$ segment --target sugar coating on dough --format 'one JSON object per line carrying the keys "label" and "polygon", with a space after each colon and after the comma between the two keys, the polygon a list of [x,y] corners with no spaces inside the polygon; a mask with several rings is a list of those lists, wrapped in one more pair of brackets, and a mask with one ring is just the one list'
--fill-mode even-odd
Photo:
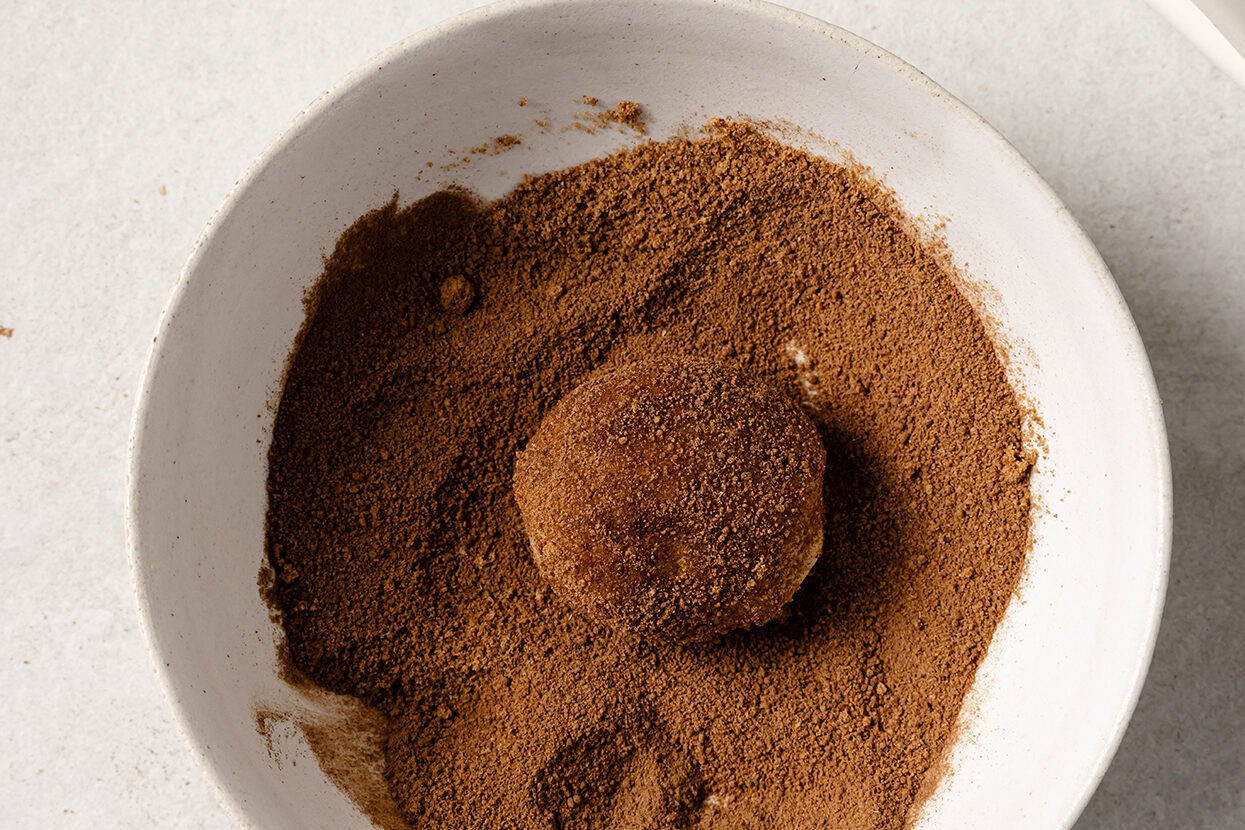
{"label": "sugar coating on dough", "polygon": [[588,379],[555,405],[515,462],[514,492],[540,573],[566,602],[597,619],[641,633],[686,642],[704,640],[737,628],[754,626],[772,619],[791,598],[821,553],[823,528],[822,484],[826,455],[815,426],[793,402],[736,369],[695,358],[662,358],[638,362]]}

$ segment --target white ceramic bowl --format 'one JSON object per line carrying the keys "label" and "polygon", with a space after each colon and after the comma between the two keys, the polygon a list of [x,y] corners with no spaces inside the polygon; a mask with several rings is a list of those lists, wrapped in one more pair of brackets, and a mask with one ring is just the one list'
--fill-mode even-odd
{"label": "white ceramic bowl", "polygon": [[1012,377],[1040,412],[1049,447],[1032,481],[1041,505],[1029,565],[973,687],[948,776],[922,815],[920,828],[1053,828],[1071,825],[1106,768],[1139,693],[1160,617],[1169,550],[1170,482],[1160,404],[1135,326],[1103,262],[1062,205],[1013,149],[964,105],[895,57],[838,28],[776,7],[752,2],[610,0],[604,3],[513,2],[458,17],[396,45],[320,99],[268,150],[218,212],[192,254],[162,321],[147,374],[133,438],[128,526],[137,584],[157,661],[189,739],[239,819],[261,828],[365,827],[369,824],[309,759],[298,730],[276,731],[274,754],[256,732],[255,707],[300,704],[276,673],[277,633],[255,587],[261,562],[270,402],[302,316],[301,294],[321,268],[321,255],[351,220],[400,191],[405,202],[424,196],[444,180],[425,165],[447,162],[447,148],[466,148],[505,133],[521,134],[522,146],[447,173],[451,179],[495,198],[527,174],[575,164],[635,140],[620,131],[539,133],[532,118],[569,123],[584,95],[641,101],[656,138],[719,114],[785,120],[829,139],[803,138],[813,150],[837,157],[845,148],[883,177],[910,212],[946,218],[945,237],[1013,345]]}

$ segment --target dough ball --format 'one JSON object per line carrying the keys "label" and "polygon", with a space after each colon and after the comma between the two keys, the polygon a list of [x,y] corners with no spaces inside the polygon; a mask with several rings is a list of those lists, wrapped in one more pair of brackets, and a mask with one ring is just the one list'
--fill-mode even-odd
{"label": "dough ball", "polygon": [[540,573],[565,601],[596,619],[648,635],[685,642],[704,640],[737,628],[755,626],[772,619],[791,598],[821,553],[823,534],[822,483],[826,457],[816,428],[796,404],[736,369],[696,358],[650,359],[590,378],[554,406],[515,463],[514,492]]}

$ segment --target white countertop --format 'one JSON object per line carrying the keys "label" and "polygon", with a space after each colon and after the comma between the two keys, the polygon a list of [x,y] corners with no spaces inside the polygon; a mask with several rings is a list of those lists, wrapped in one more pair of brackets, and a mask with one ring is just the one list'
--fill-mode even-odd
{"label": "white countertop", "polygon": [[[230,826],[177,732],[150,663],[133,596],[123,532],[123,488],[130,421],[153,330],[183,261],[213,211],[248,164],[324,88],[388,44],[472,2],[378,2],[366,11],[323,0],[297,3],[93,4],[31,0],[7,7],[0,24],[0,322],[14,332],[0,340],[0,715],[0,828],[225,828]],[[1245,95],[1139,0],[929,3],[925,0],[823,0],[794,4],[895,51],[967,102],[1011,140],[1053,186],[1102,251],[1134,313],[1153,362],[1170,430],[1176,501],[1173,566],[1166,614],[1148,684],[1118,756],[1078,828],[1236,828],[1245,826],[1245,333]]]}

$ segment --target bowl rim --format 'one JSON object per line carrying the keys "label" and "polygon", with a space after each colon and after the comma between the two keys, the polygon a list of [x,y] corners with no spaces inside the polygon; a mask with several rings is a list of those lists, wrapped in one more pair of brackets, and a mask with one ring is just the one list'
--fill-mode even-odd
{"label": "bowl rim", "polygon": [[[1146,404],[1152,447],[1158,466],[1155,490],[1158,497],[1156,572],[1150,596],[1142,649],[1117,708],[1109,739],[1102,745],[1092,774],[1087,777],[1062,826],[1070,829],[1082,813],[1113,760],[1140,698],[1153,656],[1165,601],[1170,567],[1173,501],[1169,444],[1159,392],[1143,341],[1125,301],[1102,256],[1056,193],[1012,144],[972,108],[904,60],[859,35],[820,18],[764,0],[675,0],[676,4],[703,10],[731,8],[787,25],[809,28],[874,58],[950,108],[985,139],[991,141],[1055,216],[1062,233],[1076,244],[1106,297],[1113,301],[1114,324],[1133,358],[1135,375]],[[573,0],[500,0],[447,17],[397,41],[334,83],[304,108],[246,169],[212,213],[205,228],[195,242],[162,309],[137,395],[127,450],[124,527],[131,576],[149,656],[177,728],[206,777],[210,789],[238,827],[256,828],[243,804],[226,784],[228,778],[194,732],[177,700],[169,668],[161,658],[146,587],[142,577],[144,556],[138,541],[137,494],[142,447],[154,375],[163,353],[163,344],[186,293],[187,284],[224,219],[248,193],[259,175],[304,129],[337,102],[394,59],[429,42],[472,27],[488,18],[565,5]],[[640,6],[643,0],[603,0],[617,5]]]}

